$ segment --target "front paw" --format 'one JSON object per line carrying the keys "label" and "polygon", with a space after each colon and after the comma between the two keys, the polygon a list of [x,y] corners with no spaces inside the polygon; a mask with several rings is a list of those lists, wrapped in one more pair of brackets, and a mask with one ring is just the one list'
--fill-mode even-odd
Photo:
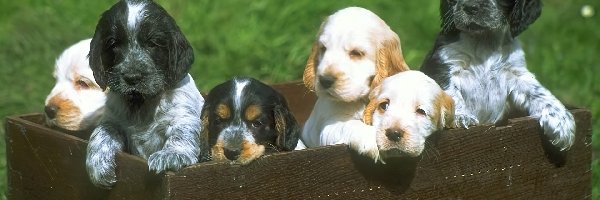
{"label": "front paw", "polygon": [[475,116],[470,114],[462,113],[456,113],[454,117],[454,124],[453,122],[451,128],[464,128],[468,129],[469,126],[474,126],[479,124],[479,122]]}
{"label": "front paw", "polygon": [[365,134],[363,137],[353,138],[349,141],[349,144],[348,144],[350,148],[356,151],[360,154],[368,157],[374,160],[374,162],[381,161],[382,163],[386,163],[384,161],[380,159],[379,150],[377,144],[375,135],[371,135],[371,137],[370,138],[368,134],[364,133]]}
{"label": "front paw", "polygon": [[148,158],[148,163],[150,171],[155,171],[157,174],[167,170],[176,171],[184,167],[194,164],[198,162],[197,156],[192,153],[188,154],[169,149],[165,149],[154,153]]}
{"label": "front paw", "polygon": [[543,112],[540,118],[540,125],[551,143],[562,151],[568,150],[574,143],[576,126],[574,119],[571,113],[566,110],[561,111],[553,112]]}
{"label": "front paw", "polygon": [[115,170],[115,159],[114,155],[105,154],[101,153],[88,153],[86,161],[86,166],[88,174],[92,183],[98,187],[107,188],[111,188],[115,184],[117,180]]}

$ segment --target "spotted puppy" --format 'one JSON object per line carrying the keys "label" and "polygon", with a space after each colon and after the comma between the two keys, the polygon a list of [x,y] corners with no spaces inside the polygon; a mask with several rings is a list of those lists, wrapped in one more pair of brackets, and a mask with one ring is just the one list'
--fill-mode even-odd
{"label": "spotted puppy", "polygon": [[553,145],[562,150],[567,150],[572,146],[575,136],[575,124],[573,116],[551,92],[540,84],[533,74],[527,70],[524,52],[516,37],[541,15],[541,0],[442,0],[440,9],[442,17],[442,30],[439,34],[433,48],[422,65],[421,70],[438,82],[443,89],[453,98],[456,104],[456,118],[454,126],[466,127],[481,124],[493,124],[505,121],[507,117],[516,113],[524,112],[538,119],[545,135]]}
{"label": "spotted puppy", "polygon": [[199,134],[201,130],[200,117],[204,100],[188,72],[194,60],[192,48],[170,15],[161,7],[152,1],[136,0],[124,0],[118,2],[108,10],[102,14],[91,42],[90,63],[95,78],[100,87],[108,91],[105,112],[98,127],[93,131],[87,149],[86,167],[91,180],[96,185],[109,188],[117,181],[115,171],[116,166],[115,157],[118,152],[123,151],[139,156],[148,161],[149,170],[159,173],[166,170],[177,170],[197,162],[200,154]]}
{"label": "spotted puppy", "polygon": [[211,149],[202,152],[210,152],[210,155],[202,156],[206,159],[221,160],[227,159],[236,164],[247,164],[269,151],[277,152],[293,150],[296,146],[299,138],[300,130],[296,120],[289,109],[285,98],[271,87],[253,78],[235,78],[214,87],[208,95],[202,113],[202,122],[203,126],[202,141],[207,144],[201,145]]}
{"label": "spotted puppy", "polygon": [[381,85],[373,89],[370,94],[370,101],[365,110],[364,115],[365,124],[372,125],[376,128],[376,140],[381,160],[391,157],[404,157],[402,156],[414,157],[419,156],[425,147],[425,142],[428,136],[437,131],[441,130],[453,122],[454,112],[454,103],[451,97],[446,94],[435,81],[421,72],[417,71],[405,71],[384,79]]}
{"label": "spotted puppy", "polygon": [[107,97],[93,77],[93,73],[89,65],[88,56],[91,38],[79,41],[63,51],[56,61],[53,75],[56,80],[55,85],[46,99],[45,104],[45,110],[46,124],[51,127],[57,127],[71,131],[90,130],[94,128],[98,123],[104,111],[104,105]]}

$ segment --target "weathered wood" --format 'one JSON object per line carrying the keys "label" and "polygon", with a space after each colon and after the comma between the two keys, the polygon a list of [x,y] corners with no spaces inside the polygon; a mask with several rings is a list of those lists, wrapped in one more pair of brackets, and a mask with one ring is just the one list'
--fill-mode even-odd
{"label": "weathered wood", "polygon": [[[413,159],[389,160],[387,164],[376,164],[341,145],[267,155],[246,166],[232,165],[225,162],[207,162],[194,165],[175,172],[157,175],[148,171],[147,162],[137,157],[126,154],[118,154],[118,184],[111,190],[96,188],[90,183],[84,166],[87,141],[43,126],[41,114],[8,117],[6,134],[9,188],[8,198],[15,199],[222,199],[228,198],[269,199],[345,198],[354,199],[525,199],[589,199],[591,191],[591,115],[588,109],[571,109],[577,121],[576,145],[566,153],[555,151],[543,138],[539,125],[535,119],[526,117],[509,120],[506,126],[482,126],[465,129],[446,130],[435,134],[428,140],[428,145],[422,157]],[[276,86],[287,98],[293,113],[302,122],[309,116],[315,97],[302,86],[296,83]]]}

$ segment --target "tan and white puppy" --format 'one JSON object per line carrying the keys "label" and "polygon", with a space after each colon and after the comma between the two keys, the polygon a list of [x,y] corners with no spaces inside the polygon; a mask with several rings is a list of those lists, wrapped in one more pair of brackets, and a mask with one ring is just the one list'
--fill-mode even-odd
{"label": "tan and white puppy", "polygon": [[[376,147],[375,142],[375,129],[363,123],[362,118],[364,109],[368,101],[368,95],[371,89],[379,84],[386,77],[409,69],[403,58],[398,35],[380,18],[375,14],[367,9],[356,7],[350,7],[338,11],[328,17],[321,26],[305,68],[303,79],[306,87],[315,92],[318,98],[311,114],[304,127],[301,137],[301,142],[297,149],[302,148],[302,143],[307,147],[311,147],[343,143],[348,144],[360,153],[367,152]],[[370,154],[369,157],[378,158],[377,154]]]}
{"label": "tan and white puppy", "polygon": [[438,84],[432,79],[420,71],[405,71],[384,79],[381,85],[373,89],[370,94],[370,101],[364,113],[364,122],[375,127],[377,133],[376,140],[380,155],[382,160],[391,157],[415,157],[420,155],[424,148],[427,137],[433,133],[442,129],[447,126],[449,127],[453,122],[454,112],[454,102],[452,98],[444,92]]}
{"label": "tan and white puppy", "polygon": [[47,97],[45,101],[45,113],[47,125],[53,127],[57,127],[73,131],[92,129],[98,124],[100,117],[104,111],[104,106],[106,99],[106,95],[95,81],[92,70],[89,65],[88,56],[91,39],[85,39],[69,47],[60,55],[56,61],[53,75],[56,80],[56,84]]}

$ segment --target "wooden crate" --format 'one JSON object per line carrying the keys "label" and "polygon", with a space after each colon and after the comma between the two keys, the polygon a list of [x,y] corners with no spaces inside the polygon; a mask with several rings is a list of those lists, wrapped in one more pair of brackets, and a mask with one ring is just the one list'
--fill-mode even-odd
{"label": "wooden crate", "polygon": [[[575,146],[566,153],[554,151],[544,141],[537,121],[527,117],[511,119],[505,127],[481,126],[468,129],[455,129],[443,131],[432,136],[422,157],[414,159],[401,159],[388,161],[385,165],[377,164],[356,154],[344,145],[329,146],[305,150],[267,155],[246,166],[231,165],[225,162],[206,162],[187,167],[176,173],[172,172],[158,175],[149,172],[145,161],[137,157],[123,153],[118,155],[118,182],[112,190],[97,189],[90,183],[84,166],[87,141],[73,135],[48,128],[42,125],[43,119],[41,114],[31,114],[7,117],[6,136],[8,167],[8,198],[13,199],[236,199],[306,199],[310,198],[385,199],[589,199],[591,192],[591,115],[588,109],[571,109],[577,123]],[[314,95],[306,91],[299,82],[274,86],[285,94],[298,120],[303,123],[309,115],[315,100]]]}

